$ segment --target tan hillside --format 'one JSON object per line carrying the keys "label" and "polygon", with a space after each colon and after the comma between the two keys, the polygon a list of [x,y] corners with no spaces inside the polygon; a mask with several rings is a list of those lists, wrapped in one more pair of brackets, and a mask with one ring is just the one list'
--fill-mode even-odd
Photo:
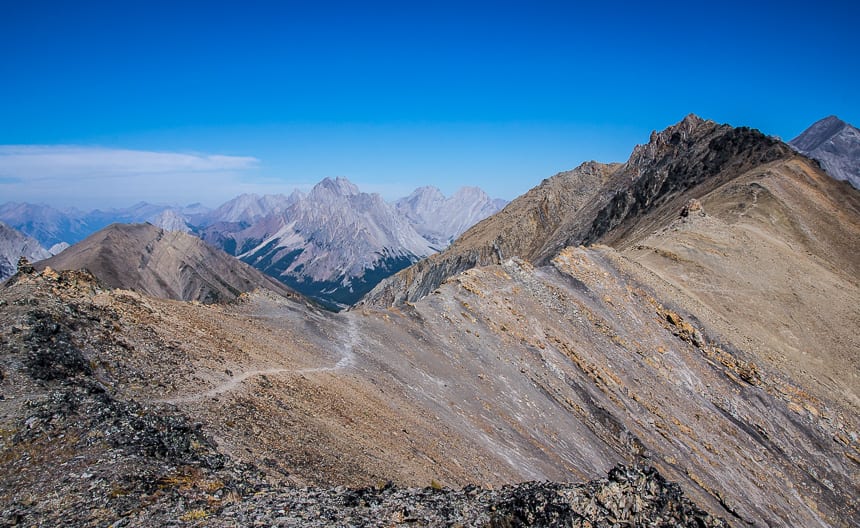
{"label": "tan hillside", "polygon": [[150,224],[113,224],[51,258],[38,263],[40,269],[70,270],[87,269],[107,286],[133,290],[155,297],[187,301],[194,300],[207,303],[228,301],[256,288],[264,288],[289,296],[298,295],[282,284],[232,257],[203,243],[200,239],[185,233],[165,231]]}

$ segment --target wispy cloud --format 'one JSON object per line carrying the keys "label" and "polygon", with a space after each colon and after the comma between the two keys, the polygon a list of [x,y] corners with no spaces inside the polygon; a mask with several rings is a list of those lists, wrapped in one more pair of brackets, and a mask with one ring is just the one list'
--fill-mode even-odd
{"label": "wispy cloud", "polygon": [[197,201],[217,203],[240,192],[256,192],[268,190],[274,182],[265,182],[256,177],[261,161],[253,157],[212,154],[163,152],[79,146],[17,145],[0,145],[0,202],[16,200],[88,207],[99,207],[129,204],[140,200],[179,204]]}

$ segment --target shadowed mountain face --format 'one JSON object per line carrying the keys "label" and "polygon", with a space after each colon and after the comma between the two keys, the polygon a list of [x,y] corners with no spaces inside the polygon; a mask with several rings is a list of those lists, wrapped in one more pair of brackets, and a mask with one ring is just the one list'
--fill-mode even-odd
{"label": "shadowed mountain face", "polygon": [[[637,148],[626,164],[590,163],[550,179],[466,233],[445,252],[407,269],[385,287],[393,306],[382,296],[342,314],[314,310],[261,290],[225,306],[170,302],[123,291],[101,291],[83,274],[20,274],[0,291],[0,343],[5,399],[0,401],[1,445],[0,500],[23,521],[72,518],[83,524],[108,524],[131,510],[140,526],[153,519],[204,518],[212,526],[305,518],[313,525],[347,523],[339,512],[385,512],[369,523],[396,524],[424,518],[425,506],[393,501],[398,488],[310,491],[301,486],[375,486],[390,479],[400,485],[510,484],[528,480],[581,481],[616,474],[593,502],[561,486],[546,495],[525,484],[511,492],[521,516],[499,519],[512,525],[552,525],[552,519],[570,519],[574,526],[660,523],[633,517],[662,493],[637,472],[619,474],[615,464],[650,466],[682,489],[707,515],[694,514],[700,525],[715,525],[714,515],[734,526],[853,526],[858,516],[860,445],[860,342],[858,338],[860,194],[823,173],[813,162],[753,130],[730,128],[690,116]],[[114,257],[140,262],[142,245]],[[608,503],[619,509],[608,517],[593,517]],[[641,495],[619,497],[612,492],[637,487]],[[464,496],[488,497],[483,489],[465,488]],[[453,494],[457,507],[456,516],[472,510]],[[432,497],[434,493],[414,490],[411,497]]]}
{"label": "shadowed mountain face", "polygon": [[87,269],[108,287],[133,290],[156,297],[186,301],[193,300],[207,303],[233,300],[242,293],[263,287],[287,296],[295,294],[277,281],[238,261],[234,258],[205,244],[197,238],[181,232],[169,232],[148,224],[113,224],[57,255],[38,264],[40,270],[48,266],[57,270]]}
{"label": "shadowed mountain face", "polygon": [[855,188],[860,189],[860,130],[849,124],[842,121],[835,116],[830,116],[813,124],[799,136],[789,142],[792,147],[811,158],[819,161],[822,167],[829,175],[838,180],[847,181]]}

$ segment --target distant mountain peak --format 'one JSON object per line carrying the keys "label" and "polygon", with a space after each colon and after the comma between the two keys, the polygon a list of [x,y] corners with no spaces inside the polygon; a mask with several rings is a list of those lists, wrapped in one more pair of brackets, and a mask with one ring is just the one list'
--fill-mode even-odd
{"label": "distant mountain peak", "polygon": [[179,231],[187,233],[191,231],[186,218],[174,209],[166,209],[152,218],[150,221],[151,224],[167,231]]}
{"label": "distant mountain peak", "polygon": [[326,177],[313,188],[312,192],[319,192],[323,190],[327,190],[341,196],[350,196],[357,195],[361,193],[357,186],[344,177],[338,177],[334,179]]}
{"label": "distant mountain peak", "polygon": [[847,127],[852,127],[833,114],[814,123],[800,134],[800,135],[789,142],[793,146],[798,150],[802,152],[809,151],[813,151],[838,134]]}
{"label": "distant mountain peak", "polygon": [[434,248],[438,250],[447,246],[470,227],[481,220],[497,212],[508,203],[504,201],[491,199],[483,190],[477,187],[462,187],[449,197],[445,197],[439,189],[431,186],[417,188],[408,196],[397,201],[395,205],[398,212],[409,221],[418,233],[433,244]]}
{"label": "distant mountain peak", "polygon": [[832,177],[838,180],[847,181],[856,188],[860,188],[860,130],[835,116],[831,115],[816,122],[789,143],[794,149],[809,157],[818,161],[823,169]]}

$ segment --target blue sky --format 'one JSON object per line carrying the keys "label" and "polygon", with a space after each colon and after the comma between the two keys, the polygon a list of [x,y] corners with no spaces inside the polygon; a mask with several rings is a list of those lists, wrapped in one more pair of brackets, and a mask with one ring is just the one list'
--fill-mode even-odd
{"label": "blue sky", "polygon": [[307,187],[327,176],[346,176],[364,189],[394,198],[429,183],[449,194],[462,185],[480,185],[493,196],[511,199],[553,174],[588,160],[625,161],[634,145],[691,112],[721,122],[751,126],[789,140],[817,119],[833,113],[856,125],[860,122],[860,56],[855,39],[860,7],[849,2],[600,2],[351,2],[47,2],[7,2],[0,19],[0,201],[21,200],[87,207],[127,205],[140,199],[165,203],[200,201],[213,206],[241,192],[284,192]]}

